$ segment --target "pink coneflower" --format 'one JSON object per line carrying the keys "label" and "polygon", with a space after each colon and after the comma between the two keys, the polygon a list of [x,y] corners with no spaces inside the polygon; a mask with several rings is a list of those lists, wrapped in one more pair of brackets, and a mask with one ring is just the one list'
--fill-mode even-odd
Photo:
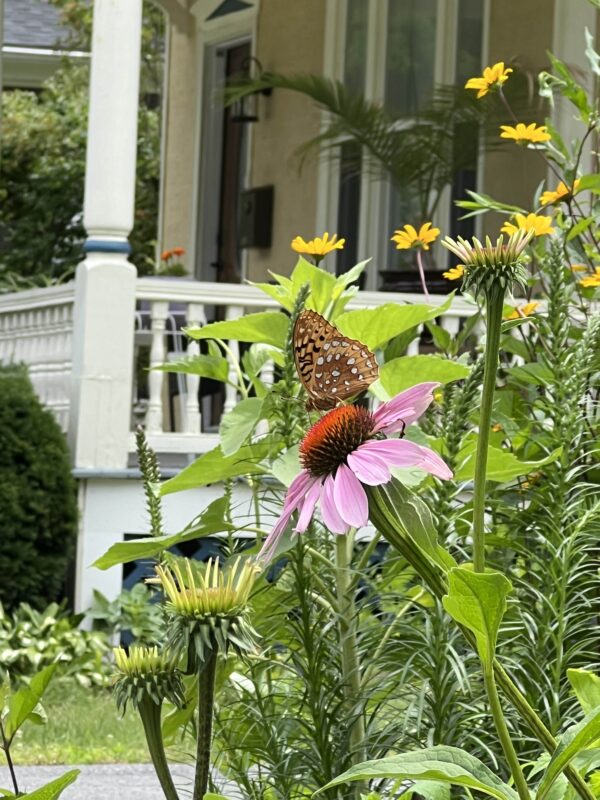
{"label": "pink coneflower", "polygon": [[418,467],[440,478],[449,479],[453,474],[442,459],[431,449],[401,438],[385,438],[389,434],[401,433],[424,412],[432,400],[432,393],[438,383],[422,383],[401,393],[372,412],[358,405],[340,406],[329,412],[310,428],[300,446],[300,457],[303,469],[291,484],[285,498],[283,512],[261,549],[259,557],[270,560],[293,513],[298,510],[298,520],[294,530],[300,534],[306,531],[317,503],[319,503],[323,522],[330,531],[340,534],[347,533],[349,529],[364,527],[368,521],[368,500],[363,484],[374,486],[384,484],[391,480],[390,467]]}

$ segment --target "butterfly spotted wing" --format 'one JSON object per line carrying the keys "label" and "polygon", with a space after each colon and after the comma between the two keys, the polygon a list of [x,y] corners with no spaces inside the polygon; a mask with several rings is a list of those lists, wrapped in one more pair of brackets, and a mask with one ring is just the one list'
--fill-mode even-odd
{"label": "butterfly spotted wing", "polygon": [[378,378],[378,365],[373,353],[361,342],[345,336],[319,314],[311,310],[305,310],[298,315],[294,328],[293,339],[295,363],[301,381],[308,395],[307,410],[330,410],[341,402],[366,390]]}

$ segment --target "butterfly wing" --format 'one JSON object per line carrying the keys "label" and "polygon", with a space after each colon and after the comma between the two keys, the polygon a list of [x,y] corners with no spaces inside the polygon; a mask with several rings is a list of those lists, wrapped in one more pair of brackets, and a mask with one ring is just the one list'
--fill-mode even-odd
{"label": "butterfly wing", "polygon": [[306,408],[324,410],[333,408],[341,402],[366,390],[378,377],[378,366],[374,355],[362,342],[347,337],[316,312],[309,310],[301,312],[296,321],[293,334],[295,363],[301,381],[310,398]]}

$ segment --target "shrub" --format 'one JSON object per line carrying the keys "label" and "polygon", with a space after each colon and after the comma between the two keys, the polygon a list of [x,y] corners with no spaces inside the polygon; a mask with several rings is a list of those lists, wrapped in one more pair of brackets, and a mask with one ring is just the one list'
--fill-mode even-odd
{"label": "shrub", "polygon": [[73,677],[81,686],[105,685],[107,678],[107,666],[103,657],[109,650],[107,636],[97,631],[92,632],[78,629],[84,615],[71,615],[62,604],[52,603],[42,611],[37,611],[26,603],[21,603],[15,611],[9,616],[0,603],[0,683],[9,675],[12,682],[30,678],[50,664],[58,664],[57,676],[62,677]]}
{"label": "shrub", "polygon": [[11,366],[0,366],[0,573],[6,578],[0,582],[0,601],[10,609],[25,600],[35,607],[42,607],[62,594],[67,566],[74,548],[77,526],[77,511],[75,482],[71,474],[69,455],[64,436],[51,413],[42,407],[23,368]]}

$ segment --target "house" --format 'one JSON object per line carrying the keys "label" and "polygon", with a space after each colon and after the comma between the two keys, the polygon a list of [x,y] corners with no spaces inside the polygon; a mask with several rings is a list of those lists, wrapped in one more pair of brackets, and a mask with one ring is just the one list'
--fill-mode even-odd
{"label": "house", "polygon": [[75,58],[89,58],[89,53],[70,49],[65,39],[65,32],[60,23],[60,14],[58,9],[43,0],[3,0],[0,4],[0,13],[3,7],[3,33],[0,37],[3,43],[2,50],[2,64],[0,85],[5,89],[25,89],[38,90],[46,79],[50,77],[64,57]]}
{"label": "house", "polygon": [[[84,221],[87,231],[86,253],[74,283],[0,297],[0,359],[26,361],[38,392],[69,433],[75,473],[80,483],[81,528],[78,551],[76,607],[89,606],[94,586],[111,597],[117,594],[125,576],[119,567],[100,574],[89,565],[115,541],[147,531],[143,495],[135,465],[133,427],[142,420],[168,474],[218,444],[214,406],[205,400],[203,381],[192,376],[173,390],[163,372],[149,372],[147,398],[140,398],[135,387],[141,350],[149,351],[149,366],[161,364],[177,352],[181,324],[196,325],[215,318],[232,319],[247,311],[273,307],[273,301],[241,281],[266,279],[269,268],[284,273],[294,262],[289,246],[292,237],[336,230],[347,237],[351,261],[373,256],[364,290],[353,301],[355,307],[424,300],[418,293],[382,293],[380,277],[393,253],[388,244],[391,231],[406,222],[406,198],[364,172],[344,181],[344,142],[337,162],[313,158],[299,171],[295,150],[320,131],[322,115],[308,99],[280,89],[256,98],[255,122],[235,120],[218,93],[229,75],[259,67],[284,73],[311,72],[341,79],[347,85],[362,87],[370,98],[410,109],[437,81],[460,81],[496,60],[517,61],[525,68],[539,69],[550,49],[570,64],[584,68],[583,29],[597,30],[597,11],[585,0],[234,0],[159,0],[169,19],[163,135],[162,192],[159,238],[163,248],[185,247],[191,280],[138,278],[127,258],[133,210],[142,0],[95,0]],[[478,164],[474,186],[498,197],[526,204],[543,175],[524,150],[516,148],[507,156],[494,154]],[[176,532],[222,491],[218,485],[165,497],[166,529]],[[255,247],[239,247],[240,209],[253,236],[253,212],[270,235],[254,239]],[[458,298],[440,322],[454,332],[473,307]],[[452,189],[449,185],[435,221],[442,227],[449,225]],[[559,107],[556,124],[569,137],[570,113]],[[223,401],[224,411],[236,405],[235,391],[228,386]],[[267,200],[271,192],[275,200],[270,225]],[[441,305],[445,297],[431,295],[430,302]]]}

